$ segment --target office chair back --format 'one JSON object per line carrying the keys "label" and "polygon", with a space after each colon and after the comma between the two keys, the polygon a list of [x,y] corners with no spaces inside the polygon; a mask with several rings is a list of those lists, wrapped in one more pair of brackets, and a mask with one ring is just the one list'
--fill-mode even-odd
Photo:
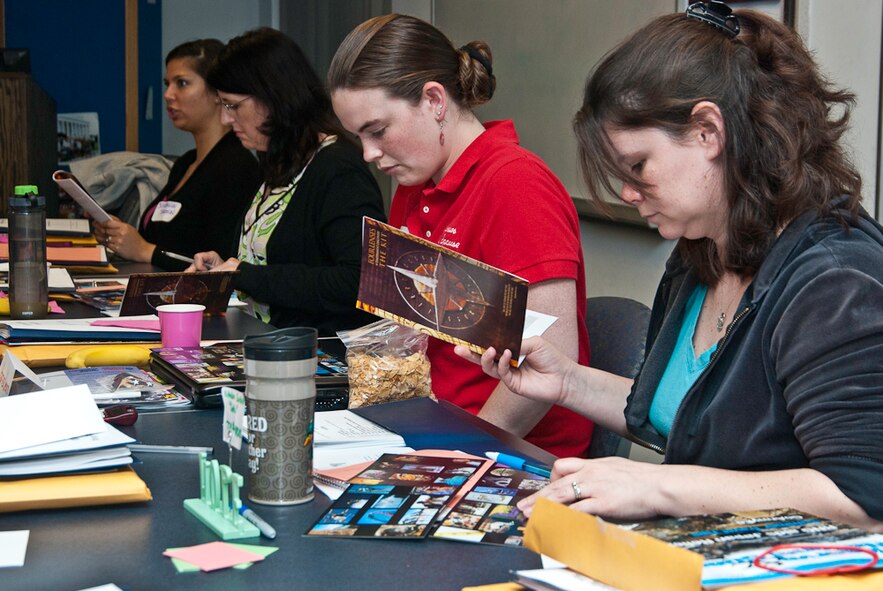
{"label": "office chair back", "polygon": [[[593,297],[586,300],[586,324],[591,347],[590,367],[631,378],[636,376],[643,362],[650,315],[650,309],[645,305],[632,299],[620,297]],[[596,425],[589,448],[588,457],[593,458],[617,455],[627,457],[630,444],[627,440],[606,429]]]}

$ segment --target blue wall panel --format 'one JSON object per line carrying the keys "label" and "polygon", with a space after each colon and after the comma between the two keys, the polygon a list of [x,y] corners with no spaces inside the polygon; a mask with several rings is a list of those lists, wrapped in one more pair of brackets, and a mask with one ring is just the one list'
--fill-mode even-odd
{"label": "blue wall panel", "polygon": [[[161,35],[162,25],[160,0],[153,1],[139,0],[138,17],[139,39],[138,47],[139,55],[139,151],[147,153],[162,153],[162,120],[166,117],[162,95],[164,88],[162,81],[164,73],[164,60]],[[149,107],[153,118],[146,120],[146,111]],[[152,93],[152,103],[148,105],[147,100]]]}
{"label": "blue wall panel", "polygon": [[[5,0],[6,41],[7,47],[25,47],[30,50],[32,77],[56,102],[58,112],[97,112],[99,117],[101,148],[103,153],[125,150],[125,1],[117,0]],[[138,69],[145,68],[145,76],[139,76],[139,86],[159,84],[161,94],[161,29],[160,0],[153,3],[139,0],[139,55],[145,53]],[[142,151],[160,152],[162,108],[157,109],[156,99],[161,100],[154,89],[154,119],[144,122],[145,89],[139,92],[139,137]]]}

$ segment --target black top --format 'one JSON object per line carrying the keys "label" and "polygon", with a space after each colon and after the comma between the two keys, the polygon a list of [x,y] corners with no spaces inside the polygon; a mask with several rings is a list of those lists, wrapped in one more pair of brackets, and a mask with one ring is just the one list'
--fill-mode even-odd
{"label": "black top", "polygon": [[151,216],[156,205],[165,199],[182,204],[180,209],[171,221],[149,221],[144,228],[144,217],[139,222],[138,230],[147,241],[157,245],[150,263],[170,271],[184,270],[189,263],[166,256],[165,251],[192,258],[195,253],[215,250],[225,259],[236,254],[232,249],[239,231],[239,222],[261,182],[257,159],[243,147],[232,131],[220,139],[182,187],[173,196],[169,196],[196,158],[196,150],[188,151],[174,162],[166,185],[146,210],[144,216]]}
{"label": "black top", "polygon": [[270,307],[270,324],[276,327],[306,326],[316,328],[323,337],[333,335],[339,330],[363,325],[377,318],[355,309],[360,274],[362,218],[368,216],[382,221],[386,219],[378,185],[362,159],[359,149],[340,137],[336,142],[319,151],[302,175],[295,192],[267,244],[268,265],[240,264],[234,287]]}

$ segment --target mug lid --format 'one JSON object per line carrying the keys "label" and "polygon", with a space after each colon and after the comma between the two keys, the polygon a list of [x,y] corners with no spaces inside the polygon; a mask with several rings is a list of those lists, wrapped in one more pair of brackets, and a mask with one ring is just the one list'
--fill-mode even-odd
{"label": "mug lid", "polygon": [[317,343],[318,333],[315,328],[303,327],[293,327],[273,331],[259,335],[247,336],[243,341],[244,358],[262,361],[293,361],[309,359],[317,356]]}

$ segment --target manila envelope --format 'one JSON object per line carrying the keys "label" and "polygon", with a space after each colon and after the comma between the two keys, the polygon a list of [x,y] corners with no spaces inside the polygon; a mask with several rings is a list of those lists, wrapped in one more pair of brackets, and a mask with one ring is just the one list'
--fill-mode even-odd
{"label": "manila envelope", "polygon": [[641,591],[649,589],[656,591],[700,591],[704,557],[697,553],[673,546],[648,536],[626,530],[597,518],[540,497],[527,523],[524,539],[525,546],[565,564],[573,570],[624,591]]}

